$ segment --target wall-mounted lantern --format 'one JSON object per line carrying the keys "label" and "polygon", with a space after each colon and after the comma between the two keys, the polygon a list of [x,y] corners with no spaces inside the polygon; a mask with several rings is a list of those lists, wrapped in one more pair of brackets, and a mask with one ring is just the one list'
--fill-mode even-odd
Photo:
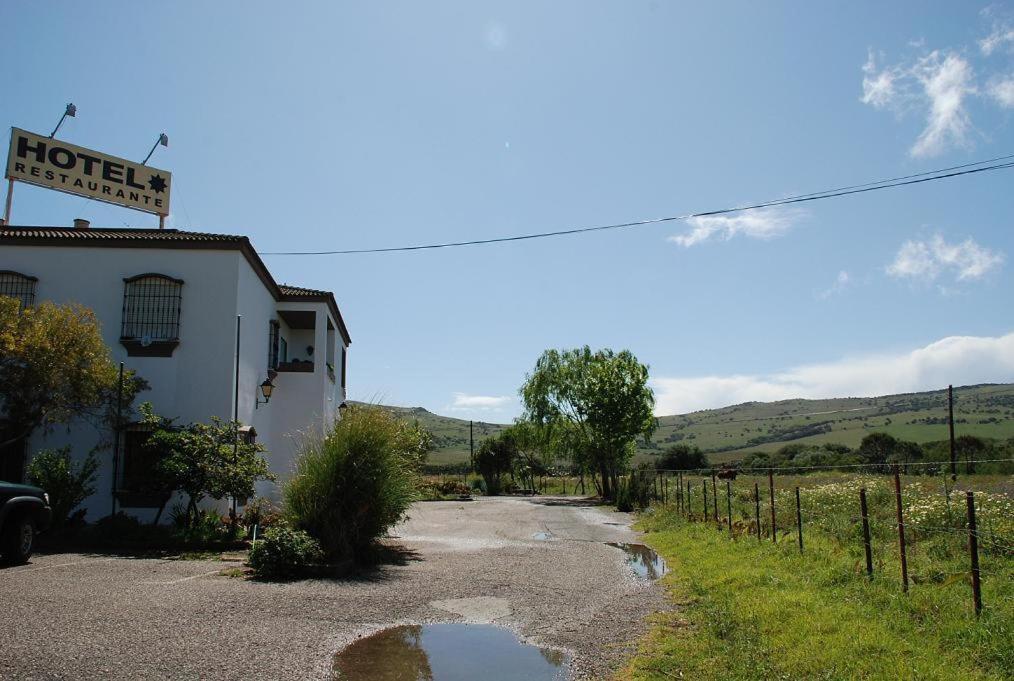
{"label": "wall-mounted lantern", "polygon": [[347,411],[348,410],[348,406],[347,402],[343,401],[339,406],[338,409],[340,418],[341,417],[343,417]]}
{"label": "wall-mounted lantern", "polygon": [[270,400],[274,387],[271,376],[264,381],[264,382],[260,384],[259,389],[261,394],[264,398],[262,403],[259,398],[255,397],[255,409],[259,408],[259,403],[267,404]]}

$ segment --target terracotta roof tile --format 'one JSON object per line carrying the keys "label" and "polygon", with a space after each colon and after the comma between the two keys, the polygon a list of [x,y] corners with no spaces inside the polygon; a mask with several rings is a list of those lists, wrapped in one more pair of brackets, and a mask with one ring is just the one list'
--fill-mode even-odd
{"label": "terracotta roof tile", "polygon": [[184,231],[173,229],[111,228],[87,228],[81,229],[62,227],[23,226],[2,226],[0,230],[0,238],[91,240],[108,239],[163,241],[218,242],[242,242],[247,238],[242,236]]}

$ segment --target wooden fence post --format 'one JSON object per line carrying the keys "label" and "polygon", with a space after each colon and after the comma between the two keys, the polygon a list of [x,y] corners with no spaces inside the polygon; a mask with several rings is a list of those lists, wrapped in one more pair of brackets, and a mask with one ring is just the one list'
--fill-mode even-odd
{"label": "wooden fence post", "polygon": [[760,542],[762,538],[761,530],[760,511],[759,486],[757,482],[754,482],[755,517],[757,534],[758,541]]}
{"label": "wooden fence post", "polygon": [[982,606],[980,573],[978,553],[977,529],[974,496],[973,491],[966,491],[968,530],[968,542],[971,566],[974,610],[977,617],[981,614]]}
{"label": "wooden fence post", "polygon": [[869,524],[867,500],[865,488],[861,488],[859,493],[863,535],[866,565],[868,577],[872,580],[873,574],[873,568],[872,553]]}
{"label": "wooden fence post", "polygon": [[900,555],[901,573],[903,588],[903,592],[908,593],[908,581],[907,558],[906,544],[904,528],[903,507],[900,478],[899,467],[896,463],[894,466],[894,481],[896,501],[896,513]]}
{"label": "wooden fence post", "polygon": [[706,522],[708,518],[708,493],[707,495],[708,488],[707,483],[707,479],[705,478],[702,483],[703,495],[703,507],[702,522]]}

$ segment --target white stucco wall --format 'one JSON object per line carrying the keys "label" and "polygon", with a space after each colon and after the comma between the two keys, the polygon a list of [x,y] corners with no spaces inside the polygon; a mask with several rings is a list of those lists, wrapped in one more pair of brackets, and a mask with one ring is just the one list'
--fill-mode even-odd
{"label": "white stucco wall", "polygon": [[[241,253],[233,250],[28,246],[6,246],[0,249],[0,270],[8,269],[37,277],[36,302],[80,303],[95,311],[113,360],[135,370],[150,383],[151,389],[141,394],[135,404],[150,400],[159,414],[177,418],[180,423],[208,420],[212,415],[231,420],[234,409],[236,317],[241,315],[238,420],[255,427],[259,441],[267,445],[271,469],[283,479],[291,470],[296,442],[289,435],[309,428],[320,429],[333,415],[341,399],[336,400],[335,383],[328,378],[324,364],[328,309],[324,303],[278,303]],[[179,344],[170,358],[130,357],[119,341],[123,301],[123,278],[152,271],[183,280]],[[267,377],[269,321],[276,318],[278,308],[310,310],[316,314],[316,330],[297,333],[297,343],[289,342],[303,358],[307,343],[316,346],[314,373],[282,373],[275,380],[276,389],[270,403],[255,408],[261,382]],[[29,457],[40,449],[70,444],[76,457],[85,455],[103,436],[87,424],[75,423],[46,435],[34,434],[29,444]],[[107,449],[99,453],[101,463],[96,493],[85,503],[90,521],[110,513],[113,451]],[[257,492],[276,496],[273,484],[263,484]],[[146,519],[151,511],[124,509]]]}

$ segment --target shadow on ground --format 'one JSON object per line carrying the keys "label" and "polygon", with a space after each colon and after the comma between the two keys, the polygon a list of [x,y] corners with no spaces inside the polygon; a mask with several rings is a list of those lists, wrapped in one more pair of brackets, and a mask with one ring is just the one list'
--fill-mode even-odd
{"label": "shadow on ground", "polygon": [[531,497],[530,501],[535,504],[546,506],[561,507],[582,507],[587,508],[608,505],[600,499],[592,497],[565,498],[559,497]]}

